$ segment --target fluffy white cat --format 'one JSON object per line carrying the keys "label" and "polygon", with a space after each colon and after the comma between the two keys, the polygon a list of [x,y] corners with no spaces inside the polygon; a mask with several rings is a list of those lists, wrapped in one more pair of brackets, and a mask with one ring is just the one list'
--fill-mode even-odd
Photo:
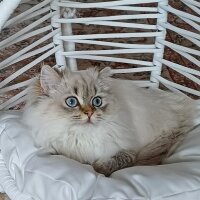
{"label": "fluffy white cat", "polygon": [[[107,175],[116,170],[129,166],[134,165],[134,157],[140,150],[160,137],[164,135],[170,136],[173,133],[183,134],[193,126],[196,115],[197,105],[195,101],[181,95],[165,92],[155,89],[142,89],[137,87],[130,81],[120,80],[111,78],[110,68],[106,68],[100,71],[93,68],[82,71],[72,72],[66,69],[62,74],[47,66],[43,66],[41,70],[41,75],[30,88],[26,106],[23,117],[23,121],[31,127],[33,136],[37,145],[49,148],[54,149],[56,153],[61,154],[84,163],[93,164],[97,170]],[[124,156],[127,163],[124,165],[118,161],[114,162]],[[130,155],[135,155],[132,157],[127,158]],[[100,167],[105,169],[100,171]],[[115,165],[114,169],[111,165]]]}

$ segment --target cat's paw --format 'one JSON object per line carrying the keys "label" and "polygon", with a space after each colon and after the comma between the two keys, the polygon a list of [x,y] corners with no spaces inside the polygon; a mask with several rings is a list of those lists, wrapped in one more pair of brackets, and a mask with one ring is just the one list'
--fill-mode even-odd
{"label": "cat's paw", "polygon": [[125,169],[123,168],[131,167],[135,165],[136,154],[135,151],[131,150],[124,150],[119,152],[111,158],[106,161],[99,160],[93,163],[93,168],[98,172],[105,175],[105,176],[109,176],[114,172],[118,170]]}
{"label": "cat's paw", "polygon": [[92,165],[95,171],[101,174],[103,174],[107,177],[108,177],[115,171],[112,166],[113,166],[111,161],[104,161],[106,162],[99,160],[95,162],[92,164]]}

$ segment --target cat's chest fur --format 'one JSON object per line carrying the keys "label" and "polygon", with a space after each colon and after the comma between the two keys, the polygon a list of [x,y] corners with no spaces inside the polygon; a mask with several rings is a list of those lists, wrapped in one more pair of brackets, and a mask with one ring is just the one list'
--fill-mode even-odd
{"label": "cat's chest fur", "polygon": [[60,126],[58,121],[56,126],[49,124],[48,128],[41,126],[38,130],[34,130],[34,132],[38,132],[38,139],[36,139],[39,146],[53,147],[57,152],[58,154],[62,154],[66,156],[77,160],[83,163],[92,163],[98,159],[107,159],[113,155],[114,155],[121,149],[131,149],[135,143],[136,147],[137,143],[130,131],[125,132],[125,131],[119,128],[118,130],[114,130],[114,127],[110,127],[104,124],[104,125],[95,126],[91,125],[78,125],[67,127],[67,125],[63,126],[61,124],[65,124],[60,121]]}

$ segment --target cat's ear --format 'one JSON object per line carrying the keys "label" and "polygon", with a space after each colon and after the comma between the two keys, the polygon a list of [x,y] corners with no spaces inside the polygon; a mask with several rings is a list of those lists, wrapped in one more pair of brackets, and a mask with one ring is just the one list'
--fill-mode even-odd
{"label": "cat's ear", "polygon": [[112,75],[111,68],[109,67],[107,67],[103,69],[99,72],[99,76],[98,83],[99,81],[99,86],[105,90],[105,91],[109,90],[110,86],[110,81],[109,77]]}
{"label": "cat's ear", "polygon": [[112,71],[110,67],[106,67],[99,72],[99,76],[104,79],[104,78],[108,78],[108,77],[112,76]]}
{"label": "cat's ear", "polygon": [[51,90],[56,89],[56,88],[60,83],[61,82],[61,78],[57,72],[52,68],[48,65],[44,65],[43,67],[42,65],[40,77],[40,82],[41,86],[45,93],[47,93]]}

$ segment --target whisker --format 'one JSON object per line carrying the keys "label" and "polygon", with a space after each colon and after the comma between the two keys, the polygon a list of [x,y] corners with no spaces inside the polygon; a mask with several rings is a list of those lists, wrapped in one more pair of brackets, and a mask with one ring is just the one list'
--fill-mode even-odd
{"label": "whisker", "polygon": [[117,127],[115,128],[119,127],[122,128],[126,130],[130,130],[125,126],[123,125],[125,124],[120,124],[118,121],[118,123],[114,121],[109,121],[105,119],[104,119],[103,123],[104,121],[105,124],[113,126],[113,125]]}
{"label": "whisker", "polygon": [[70,118],[74,119],[80,119],[82,117],[79,115],[75,115]]}
{"label": "whisker", "polygon": [[82,120],[78,119],[71,119],[72,122],[82,122]]}
{"label": "whisker", "polygon": [[101,117],[96,117],[97,120],[105,120]]}

